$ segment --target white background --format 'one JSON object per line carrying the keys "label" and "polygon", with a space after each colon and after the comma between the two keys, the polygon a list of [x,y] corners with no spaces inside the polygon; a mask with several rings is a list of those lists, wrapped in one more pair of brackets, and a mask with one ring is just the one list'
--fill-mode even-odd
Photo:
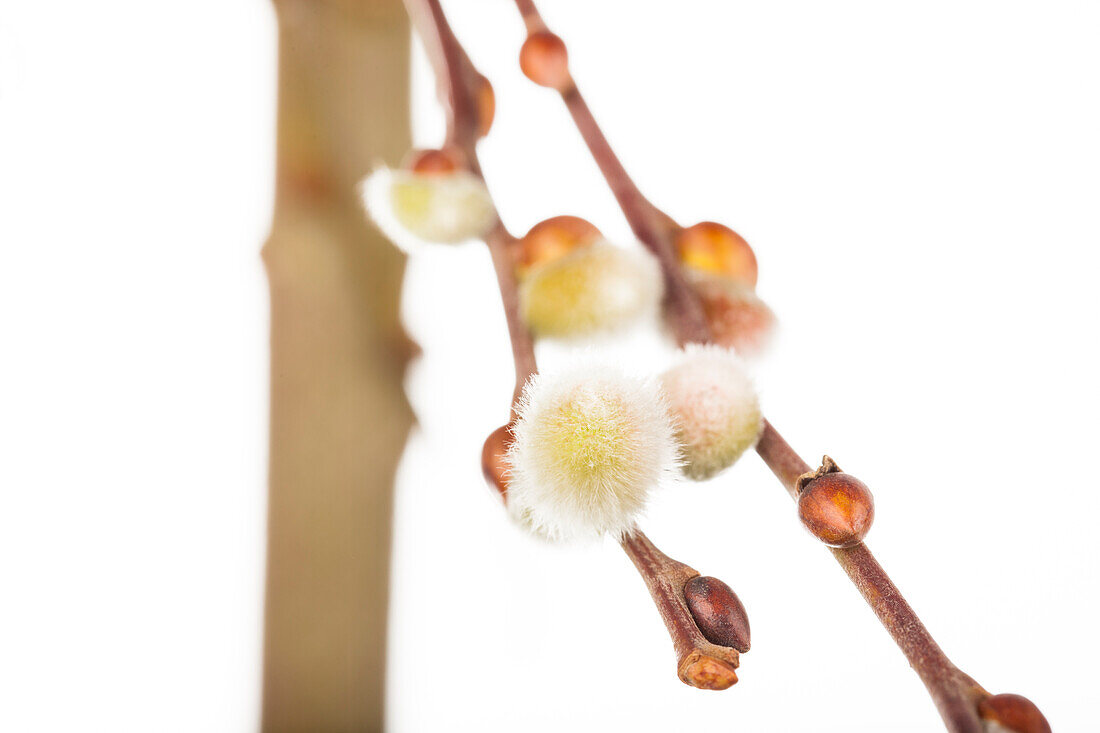
{"label": "white background", "polygon": [[[543,11],[570,45],[576,79],[641,188],[682,223],[718,218],[747,236],[760,257],[760,292],[782,319],[772,351],[753,365],[767,414],[810,462],[826,451],[876,490],[877,522],[868,542],[952,658],[991,690],[1027,693],[1060,731],[1094,726],[1097,592],[1098,299],[1100,6],[1090,2],[788,2],[602,3],[556,0]],[[257,725],[263,558],[267,297],[258,252],[271,210],[275,56],[273,12],[262,0],[176,4],[117,0],[25,3],[1,0],[0,22],[0,731],[250,731]],[[423,254],[409,267],[407,325],[425,350],[408,381],[422,427],[412,440],[399,477],[389,720],[392,731],[732,730],[755,731],[937,730],[937,717],[917,679],[834,562],[799,526],[789,499],[753,454],[711,484],[679,486],[657,498],[644,527],[664,550],[735,587],[752,617],[753,645],[730,692],[703,694],[677,682],[668,638],[634,570],[615,545],[549,549],[512,530],[478,474],[481,439],[504,420],[512,374],[487,255],[477,247]],[[515,61],[523,30],[508,1],[448,2],[459,35],[497,90],[498,119],[483,149],[486,172],[507,224],[518,232],[550,214],[579,213],[624,242],[628,231],[557,98],[523,80]],[[425,64],[413,67],[418,141],[437,144],[441,124]],[[656,342],[641,335],[610,352],[639,364]],[[564,356],[560,348],[542,353],[548,368]]]}

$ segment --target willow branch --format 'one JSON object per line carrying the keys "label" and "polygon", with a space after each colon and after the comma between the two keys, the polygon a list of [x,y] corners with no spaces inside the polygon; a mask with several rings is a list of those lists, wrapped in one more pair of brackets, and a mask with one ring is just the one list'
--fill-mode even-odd
{"label": "willow branch", "polygon": [[[710,340],[710,331],[702,305],[692,290],[677,262],[673,240],[682,227],[668,215],[659,209],[642,194],[611,147],[576,84],[571,80],[559,93],[577,128],[638,240],[647,248],[660,264],[665,284],[665,312],[676,338],[681,345],[692,342],[704,343]],[[529,33],[546,30],[546,26],[533,2],[529,0],[515,0]]]}
{"label": "willow branch", "polygon": [[[640,530],[622,539],[621,546],[641,575],[670,634],[677,657],[677,673],[682,681],[697,688],[719,690],[728,688],[737,681],[735,670],[740,660],[736,649],[711,643],[704,637],[689,610],[685,595],[686,582],[699,575],[697,571],[664,555]],[[482,79],[453,33],[437,0],[405,0],[410,15],[427,47],[437,79],[443,81],[438,87],[440,100],[447,110],[447,144],[461,149],[469,170],[483,178],[476,149],[479,114],[473,88]],[[506,315],[516,371],[516,381],[511,412],[514,419],[517,400],[526,381],[537,369],[532,338],[520,316],[514,252],[517,240],[503,226],[498,217],[487,238]]]}
{"label": "willow branch", "polygon": [[[949,731],[953,733],[981,733],[982,725],[977,712],[978,701],[989,694],[951,663],[865,545],[861,542],[853,548],[832,550],[834,556],[896,642],[927,688]],[[710,341],[710,334],[699,298],[687,283],[675,254],[674,239],[678,227],[672,219],[658,209],[639,191],[615,154],[575,84],[571,81],[559,91],[579,131],[637,237],[655,256],[662,268],[669,291],[665,298],[668,318],[679,343]],[[755,450],[795,498],[795,479],[811,469],[786,442],[769,422]],[[532,0],[515,0],[529,32],[545,30],[546,26]]]}
{"label": "willow branch", "polygon": [[[983,730],[977,714],[977,704],[989,694],[949,660],[865,544],[861,542],[850,549],[829,548],[833,555],[905,655],[927,689],[949,730],[979,733]],[[791,447],[770,423],[765,422],[765,427],[757,448],[758,453],[794,499],[798,497],[796,486],[797,478],[813,470]]]}
{"label": "willow branch", "polygon": [[[464,164],[468,170],[484,180],[476,148],[479,137],[480,115],[476,96],[478,85],[485,82],[454,35],[438,0],[405,0],[405,6],[425,46],[437,80],[437,94],[446,111],[446,145],[461,151]],[[495,222],[486,238],[498,283],[512,349],[515,375],[512,405],[512,418],[524,385],[537,370],[532,336],[521,318],[515,267],[516,237],[509,233],[495,211]]]}
{"label": "willow branch", "polygon": [[708,641],[698,627],[685,599],[685,587],[690,580],[699,576],[698,571],[665,555],[638,529],[622,538],[621,545],[641,575],[672,639],[677,658],[677,674],[687,684],[700,689],[723,690],[738,682],[735,670],[739,665],[739,652],[735,649],[715,644]]}
{"label": "willow branch", "polygon": [[524,387],[529,378],[537,372],[537,367],[531,334],[522,319],[519,308],[518,287],[516,280],[514,255],[516,239],[508,233],[499,219],[497,223],[486,239],[499,287],[503,307],[505,314],[515,368],[515,378],[511,408],[512,420],[517,416],[518,403]]}

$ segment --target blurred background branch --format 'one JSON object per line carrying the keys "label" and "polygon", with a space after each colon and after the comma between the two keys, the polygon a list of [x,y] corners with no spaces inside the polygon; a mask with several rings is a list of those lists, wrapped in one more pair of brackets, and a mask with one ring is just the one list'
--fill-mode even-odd
{"label": "blurred background branch", "polygon": [[393,478],[413,418],[402,388],[404,369],[413,348],[399,323],[399,296],[405,258],[364,220],[355,186],[375,161],[395,162],[409,147],[408,90],[409,29],[401,0],[275,0],[279,24],[279,70],[276,205],[270,237],[263,250],[271,293],[271,429],[262,722],[263,731],[374,731],[382,729]]}

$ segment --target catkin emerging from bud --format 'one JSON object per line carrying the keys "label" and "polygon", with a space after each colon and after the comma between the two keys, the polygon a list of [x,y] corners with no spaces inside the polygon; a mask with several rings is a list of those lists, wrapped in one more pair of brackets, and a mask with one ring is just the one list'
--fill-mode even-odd
{"label": "catkin emerging from bud", "polygon": [[732,351],[714,346],[689,346],[682,362],[665,373],[661,380],[675,421],[684,459],[683,473],[694,480],[708,479],[733,464],[748,449],[755,445],[763,428],[763,418],[756,393],[738,358]]}
{"label": "catkin emerging from bud", "polygon": [[483,181],[475,175],[464,170],[426,174],[412,171],[377,168],[363,183],[362,190],[364,203],[372,219],[389,239],[407,252],[422,243],[452,244],[483,237],[496,220],[495,210]]}
{"label": "catkin emerging from bud", "polygon": [[751,356],[761,351],[770,336],[775,324],[775,316],[765,303],[757,296],[751,288],[731,278],[694,273],[688,278],[699,297],[715,343],[724,346],[736,349],[742,356]]}
{"label": "catkin emerging from bud", "polygon": [[517,274],[522,278],[537,267],[557,259],[579,248],[589,246],[599,241],[603,238],[598,228],[586,220],[573,216],[563,215],[544,220],[536,224],[520,239],[517,254]]}
{"label": "catkin emerging from bud", "polygon": [[523,279],[520,289],[520,309],[525,322],[537,335],[557,337],[583,337],[622,327],[647,313],[655,311],[659,302],[662,285],[659,270],[655,262],[647,254],[621,249],[603,241],[599,241],[533,268]]}
{"label": "catkin emerging from bud", "polygon": [[630,530],[652,491],[675,471],[678,454],[667,408],[654,381],[629,377],[605,368],[588,366],[552,375],[538,374],[526,386],[507,459],[510,469],[507,507],[516,521],[538,535],[556,540],[608,535],[617,537]]}

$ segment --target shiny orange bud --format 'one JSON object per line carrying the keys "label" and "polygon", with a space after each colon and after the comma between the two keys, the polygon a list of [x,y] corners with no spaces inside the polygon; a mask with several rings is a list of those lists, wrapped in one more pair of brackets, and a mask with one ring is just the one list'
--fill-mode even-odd
{"label": "shiny orange bud", "polygon": [[488,79],[482,76],[479,80],[476,92],[476,101],[478,113],[478,132],[481,137],[485,137],[489,132],[495,117],[495,94],[492,86]]}
{"label": "shiny orange bud", "polygon": [[407,154],[402,163],[403,168],[422,175],[443,176],[451,174],[463,167],[463,156],[459,150],[449,149],[434,149],[414,150]]}
{"label": "shiny orange bud", "polygon": [[520,64],[522,72],[532,81],[540,85],[562,91],[572,85],[568,64],[567,49],[562,39],[549,31],[538,31],[529,35],[522,46],[520,54]]}
{"label": "shiny orange bud", "polygon": [[756,286],[758,271],[756,258],[752,249],[744,239],[730,228],[714,222],[700,222],[681,231],[675,241],[680,261],[685,265],[707,273],[728,276],[751,288]]}
{"label": "shiny orange bud", "polygon": [[823,475],[808,481],[798,496],[798,511],[801,521],[811,533],[827,545],[834,547],[850,547],[861,542],[869,530],[874,519],[874,501],[869,488],[858,479],[846,473],[836,472]]}
{"label": "shiny orange bud", "polygon": [[513,440],[509,425],[505,425],[496,429],[489,435],[484,444],[481,457],[483,474],[490,486],[500,492],[502,499],[506,500],[509,467],[505,458],[507,451]]}
{"label": "shiny orange bud", "polygon": [[1023,696],[1015,694],[999,694],[988,697],[979,703],[979,714],[983,719],[994,722],[1014,733],[1051,733],[1051,727],[1036,705]]}
{"label": "shiny orange bud", "polygon": [[593,224],[579,217],[564,215],[544,220],[532,227],[520,241],[517,257],[517,271],[521,277],[538,265],[557,259],[573,250],[590,244],[602,238],[602,234]]}

